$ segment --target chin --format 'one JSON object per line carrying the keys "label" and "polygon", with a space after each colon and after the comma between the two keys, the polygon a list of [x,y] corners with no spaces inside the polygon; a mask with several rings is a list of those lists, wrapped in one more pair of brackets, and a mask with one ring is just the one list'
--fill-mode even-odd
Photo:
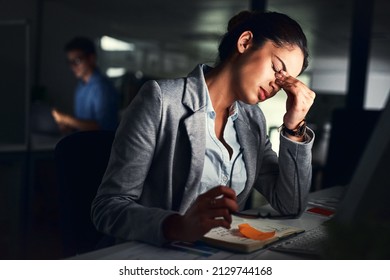
{"label": "chin", "polygon": [[83,75],[80,73],[75,73],[76,78],[81,79],[82,79]]}
{"label": "chin", "polygon": [[259,103],[260,102],[261,102],[263,101],[258,98],[253,98],[244,100],[241,101],[249,105],[255,105]]}
{"label": "chin", "polygon": [[252,92],[250,93],[244,94],[239,97],[238,99],[242,102],[249,105],[255,105],[262,101],[261,100],[260,95],[256,92]]}

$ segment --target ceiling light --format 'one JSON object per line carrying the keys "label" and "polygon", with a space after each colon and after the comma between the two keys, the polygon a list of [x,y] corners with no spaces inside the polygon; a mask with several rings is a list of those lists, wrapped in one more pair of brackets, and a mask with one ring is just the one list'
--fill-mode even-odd
{"label": "ceiling light", "polygon": [[122,76],[125,74],[126,70],[125,68],[108,68],[106,72],[106,75],[109,77],[114,78]]}
{"label": "ceiling light", "polygon": [[135,47],[133,43],[130,43],[126,42],[107,36],[103,36],[100,41],[102,49],[106,51],[134,51]]}

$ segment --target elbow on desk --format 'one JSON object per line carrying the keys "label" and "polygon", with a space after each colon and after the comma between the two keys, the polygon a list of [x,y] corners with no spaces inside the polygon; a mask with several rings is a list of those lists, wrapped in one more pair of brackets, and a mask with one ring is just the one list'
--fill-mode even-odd
{"label": "elbow on desk", "polygon": [[101,232],[105,234],[109,234],[107,231],[108,226],[107,225],[107,221],[105,218],[105,214],[106,216],[103,203],[104,204],[103,198],[97,197],[93,200],[91,207],[91,219],[93,224],[97,230],[97,231]]}
{"label": "elbow on desk", "polygon": [[281,215],[286,217],[287,218],[291,218],[293,219],[301,217],[304,211],[306,206],[306,202],[304,203],[298,203],[298,205],[289,205],[285,203],[283,203],[279,201],[278,203],[271,203],[271,206]]}

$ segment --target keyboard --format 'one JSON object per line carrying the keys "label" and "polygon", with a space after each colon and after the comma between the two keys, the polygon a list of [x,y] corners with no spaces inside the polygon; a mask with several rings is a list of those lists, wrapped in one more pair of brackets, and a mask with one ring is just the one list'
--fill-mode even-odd
{"label": "keyboard", "polygon": [[322,225],[304,232],[303,233],[288,239],[269,248],[272,250],[284,252],[313,255],[320,255],[323,249],[328,238],[326,227]]}

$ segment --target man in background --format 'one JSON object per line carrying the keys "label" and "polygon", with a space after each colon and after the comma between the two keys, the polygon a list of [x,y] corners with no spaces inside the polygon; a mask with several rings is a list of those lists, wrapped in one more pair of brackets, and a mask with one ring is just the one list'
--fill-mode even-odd
{"label": "man in background", "polygon": [[74,116],[66,114],[55,109],[52,109],[52,114],[55,120],[63,132],[90,130],[115,130],[118,123],[119,95],[110,80],[100,72],[96,64],[97,57],[94,44],[90,39],[82,37],[76,37],[66,44],[65,49],[67,60],[71,69],[79,82],[75,92],[74,105]]}

